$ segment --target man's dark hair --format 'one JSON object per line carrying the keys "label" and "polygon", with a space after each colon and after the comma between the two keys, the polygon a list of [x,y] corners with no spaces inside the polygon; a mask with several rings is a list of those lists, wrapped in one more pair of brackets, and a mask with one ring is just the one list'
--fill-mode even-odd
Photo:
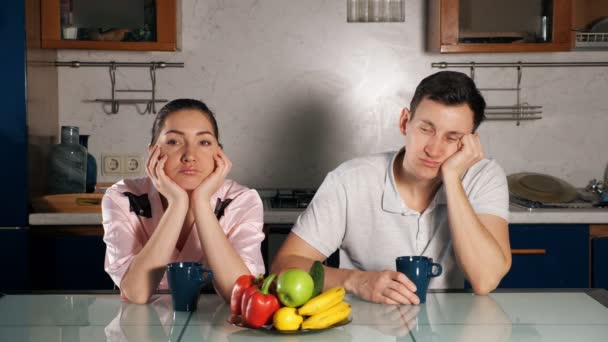
{"label": "man's dark hair", "polygon": [[486,104],[484,99],[471,78],[464,73],[451,71],[440,71],[423,79],[417,87],[410,104],[410,111],[413,118],[417,107],[423,99],[427,98],[445,105],[454,105],[467,104],[473,112],[473,124],[474,122],[473,133],[477,129],[483,120],[485,120],[485,110]]}
{"label": "man's dark hair", "polygon": [[219,135],[218,126],[213,112],[208,108],[206,104],[201,101],[183,98],[174,100],[164,105],[158,113],[153,124],[152,133],[151,145],[155,144],[158,138],[158,136],[162,130],[167,117],[173,113],[182,110],[197,110],[207,117],[210,122],[211,122],[214,134],[219,144]]}

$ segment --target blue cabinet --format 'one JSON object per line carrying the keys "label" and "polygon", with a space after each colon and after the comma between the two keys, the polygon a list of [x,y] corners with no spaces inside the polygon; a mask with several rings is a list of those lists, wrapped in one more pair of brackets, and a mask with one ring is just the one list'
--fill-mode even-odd
{"label": "blue cabinet", "polygon": [[31,229],[31,254],[30,261],[32,289],[37,290],[80,290],[113,289],[113,282],[104,270],[105,245],[102,238],[95,227],[87,227],[83,228],[69,227],[64,229],[44,227],[44,228]]}
{"label": "blue cabinet", "polygon": [[0,292],[27,292],[30,288],[29,255],[29,230],[26,228],[0,228],[0,268],[2,275],[0,278]]}
{"label": "blue cabinet", "polygon": [[532,224],[510,225],[510,238],[511,248],[513,252],[512,266],[509,272],[500,283],[499,287],[504,288],[585,288],[589,287],[589,226],[574,224],[570,225]]}
{"label": "blue cabinet", "polygon": [[27,158],[26,103],[25,12],[25,2],[21,0],[3,2],[0,14],[0,35],[2,39],[2,80],[0,84],[0,93],[3,99],[0,113],[3,121],[0,127],[0,150],[4,166],[0,170],[0,177],[3,181],[0,199],[0,227],[27,227],[27,214],[28,192],[27,179],[28,175]]}
{"label": "blue cabinet", "polygon": [[598,237],[592,239],[593,268],[592,287],[597,288],[603,288],[608,289],[608,237]]}

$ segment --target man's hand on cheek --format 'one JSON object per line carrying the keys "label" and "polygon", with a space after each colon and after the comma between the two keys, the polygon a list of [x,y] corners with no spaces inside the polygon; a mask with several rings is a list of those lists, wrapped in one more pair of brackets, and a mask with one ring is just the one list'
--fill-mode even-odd
{"label": "man's hand on cheek", "polygon": [[443,163],[441,170],[444,181],[448,178],[455,178],[460,179],[469,168],[484,157],[483,150],[479,136],[476,132],[472,134],[468,134],[463,136],[458,143],[458,150]]}

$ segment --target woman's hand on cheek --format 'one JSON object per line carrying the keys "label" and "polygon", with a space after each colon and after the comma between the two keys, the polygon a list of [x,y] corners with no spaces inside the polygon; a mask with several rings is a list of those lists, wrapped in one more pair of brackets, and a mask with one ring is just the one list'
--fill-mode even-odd
{"label": "woman's hand on cheek", "polygon": [[165,164],[168,158],[167,155],[161,155],[161,149],[157,144],[153,148],[146,166],[146,173],[153,183],[156,189],[167,199],[168,203],[172,203],[180,201],[184,201],[187,202],[188,198],[187,192],[171,179],[167,175],[164,170]]}
{"label": "woman's hand on cheek", "polygon": [[206,201],[207,204],[210,200],[212,195],[220,188],[231,169],[232,163],[223,151],[222,149],[218,149],[218,153],[213,156],[215,166],[213,172],[201,182],[201,184],[195,189],[192,198],[196,201]]}

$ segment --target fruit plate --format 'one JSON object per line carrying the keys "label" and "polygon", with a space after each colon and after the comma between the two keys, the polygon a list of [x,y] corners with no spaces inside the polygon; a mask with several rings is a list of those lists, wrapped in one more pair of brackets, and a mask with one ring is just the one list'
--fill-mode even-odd
{"label": "fruit plate", "polygon": [[333,325],[323,329],[314,329],[316,330],[308,329],[303,329],[292,331],[284,331],[275,329],[272,324],[267,324],[257,329],[248,327],[243,321],[242,316],[233,314],[228,317],[227,321],[231,324],[240,327],[246,328],[252,330],[256,330],[276,334],[306,334],[319,332],[349,324],[353,320],[349,317]]}

